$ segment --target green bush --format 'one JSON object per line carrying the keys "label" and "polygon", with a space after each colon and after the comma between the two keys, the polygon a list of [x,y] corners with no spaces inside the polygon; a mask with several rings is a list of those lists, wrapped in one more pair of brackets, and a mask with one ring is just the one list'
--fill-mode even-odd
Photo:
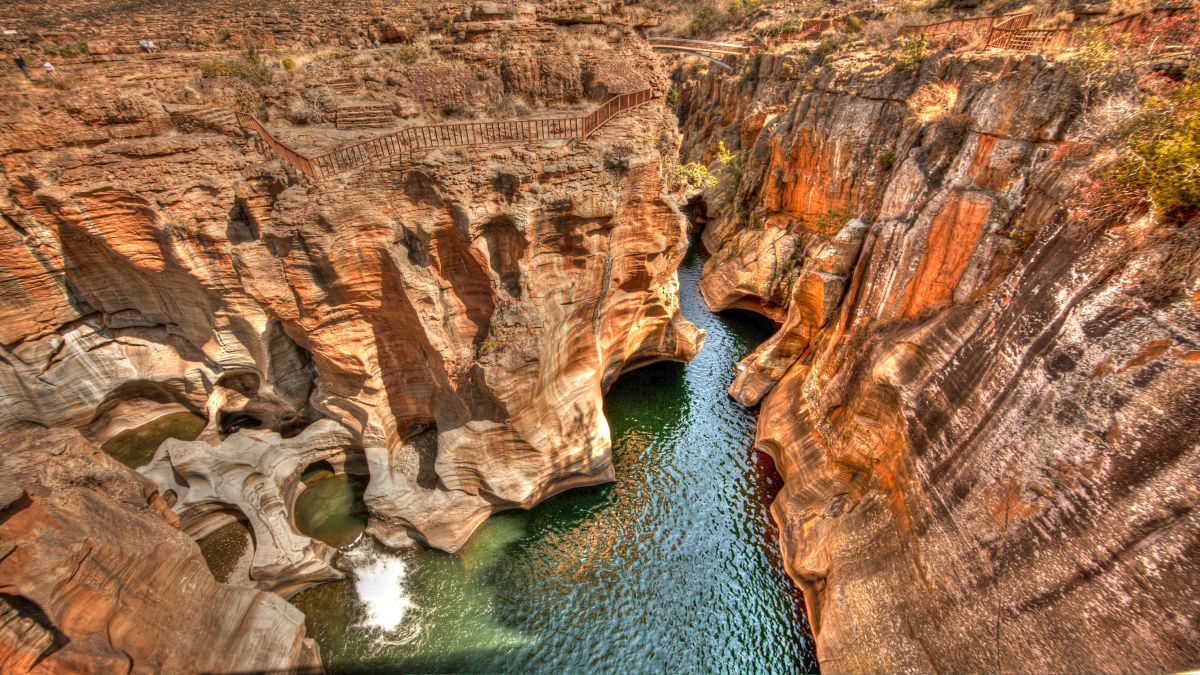
{"label": "green bush", "polygon": [[666,100],[667,107],[673,110],[677,107],[679,98],[679,90],[673,87],[668,93]]}
{"label": "green bush", "polygon": [[761,31],[761,34],[770,37],[776,37],[782,34],[796,32],[800,30],[803,24],[801,20],[795,18],[777,22],[771,24]]}
{"label": "green bush", "polygon": [[733,178],[735,186],[739,186],[742,183],[744,158],[741,153],[732,153],[725,147],[723,141],[718,141],[718,149],[715,158],[724,168],[727,173]]}
{"label": "green bush", "polygon": [[899,70],[904,71],[913,70],[921,64],[927,55],[928,37],[924,32],[917,36],[912,36],[901,39],[900,46],[902,54],[897,60],[895,66]]}
{"label": "green bush", "polygon": [[727,21],[731,23],[736,23],[744,19],[747,11],[746,5],[743,0],[731,0],[727,8]]}
{"label": "green bush", "polygon": [[889,171],[894,166],[896,158],[896,153],[894,150],[890,150],[879,156],[879,162],[884,171]]}
{"label": "green bush", "polygon": [[855,217],[855,213],[848,207],[839,207],[831,209],[821,216],[811,221],[810,229],[819,233],[830,234],[836,233],[851,219]]}
{"label": "green bush", "polygon": [[661,168],[668,187],[672,191],[677,190],[687,185],[696,188],[704,188],[715,187],[718,183],[717,178],[709,174],[706,166],[695,162],[690,162],[686,164],[681,164],[673,158],[663,158]]}
{"label": "green bush", "polygon": [[213,78],[225,76],[232,76],[234,71],[233,67],[230,63],[214,59],[200,63],[200,69],[202,77],[207,78]]}
{"label": "green bush", "polygon": [[1080,78],[1083,91],[1087,98],[1085,103],[1088,108],[1096,96],[1120,84],[1121,80],[1131,79],[1134,68],[1129,53],[1128,35],[1121,34],[1114,41],[1100,28],[1077,30],[1076,39],[1080,45],[1067,67],[1068,71]]}
{"label": "green bush", "polygon": [[289,57],[284,57],[280,62],[282,66],[288,73],[292,73],[295,68],[295,61]]}
{"label": "green bush", "polygon": [[261,92],[256,88],[244,80],[235,81],[234,92],[235,107],[243,112],[255,115],[262,115],[265,111],[265,106]]}
{"label": "green bush", "polygon": [[689,26],[688,31],[691,37],[710,34],[727,24],[731,20],[729,11],[722,13],[713,2],[706,2],[698,11]]}
{"label": "green bush", "polygon": [[1114,176],[1118,182],[1137,188],[1156,213],[1179,209],[1200,207],[1200,83],[1192,81],[1165,94],[1152,96],[1146,99],[1143,111],[1123,127],[1122,142],[1128,156],[1116,166]]}
{"label": "green bush", "polygon": [[65,58],[69,58],[77,56],[85,55],[90,53],[87,38],[80,38],[72,43],[68,43],[57,49],[58,56]]}
{"label": "green bush", "polygon": [[820,62],[830,55],[837,51],[845,42],[839,37],[835,37],[822,40],[814,51],[813,56],[814,62]]}

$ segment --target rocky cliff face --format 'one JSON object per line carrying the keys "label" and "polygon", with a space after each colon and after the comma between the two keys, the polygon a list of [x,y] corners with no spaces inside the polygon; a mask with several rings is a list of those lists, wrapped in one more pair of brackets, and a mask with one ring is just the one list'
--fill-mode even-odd
{"label": "rocky cliff face", "polygon": [[[151,135],[90,149],[54,148],[8,154],[7,234],[12,263],[6,265],[6,307],[5,424],[84,425],[128,400],[158,396],[209,412],[214,437],[222,423],[243,412],[287,435],[289,425],[314,416],[337,420],[356,439],[342,449],[362,452],[383,471],[371,499],[388,483],[410,495],[462,505],[454,509],[402,508],[375,526],[390,537],[413,536],[453,550],[486,513],[508,506],[527,505],[570,484],[603,480],[611,469],[599,393],[621,370],[662,358],[688,358],[700,338],[677,314],[673,271],[685,250],[684,219],[662,198],[655,151],[613,144],[647,119],[616,121],[601,136],[583,146],[455,152],[321,187],[287,186],[252,166],[244,149],[214,135],[195,138]],[[428,434],[437,441],[421,450],[408,441]],[[668,130],[660,108],[651,124]],[[153,111],[141,124],[156,125]]]}
{"label": "rocky cliff face", "polygon": [[1149,221],[1097,226],[1064,206],[1096,157],[1078,117],[1079,93],[1068,71],[1036,57],[941,55],[930,57],[916,73],[898,72],[882,60],[842,58],[808,76],[786,57],[763,56],[741,77],[709,76],[684,84],[681,100],[686,146],[707,162],[718,139],[743,152],[744,164],[708,195],[705,243],[713,253],[701,288],[713,308],[751,307],[782,322],[779,332],[742,363],[730,394],[747,406],[762,402],[756,446],[774,456],[787,483],[774,505],[791,576],[804,587],[823,671],[829,672],[1115,672],[1188,669],[1200,661],[1200,622],[1192,591],[1200,575],[1194,554],[1200,539],[1195,485],[1200,463],[1200,223]]}
{"label": "rocky cliff face", "polygon": [[[256,540],[250,575],[256,587],[286,594],[338,576],[330,548],[299,533],[291,517],[305,467],[322,459],[338,469],[368,473],[369,534],[394,547],[417,542],[453,551],[495,510],[528,507],[561,490],[613,479],[601,394],[621,372],[662,359],[690,359],[704,338],[678,311],[675,270],[686,250],[685,219],[664,194],[657,149],[679,143],[674,120],[658,101],[610,123],[586,141],[525,147],[444,150],[316,183],[304,182],[220,124],[198,124],[162,102],[196,95],[196,82],[175,77],[189,62],[169,56],[132,85],[99,63],[64,68],[72,84],[62,90],[19,82],[5,97],[0,275],[0,428],[74,427],[97,444],[168,411],[191,410],[209,422],[196,441],[166,441],[142,472],[159,489],[152,499],[191,537],[201,537],[235,518],[248,521]],[[657,82],[648,51],[640,47],[609,58],[607,73],[591,73],[594,57],[565,58],[577,96],[605,95],[623,83],[637,90]],[[551,69],[514,75],[503,70],[482,28],[468,35],[479,68],[496,68],[496,82],[520,81],[523,93],[551,91],[561,72]],[[626,40],[632,32],[600,15],[565,22]],[[509,36],[555,31],[527,18],[493,24]],[[28,596],[45,608],[52,629],[68,633],[42,599]],[[594,36],[585,51],[605,51],[605,38]],[[298,128],[292,138],[339,132]],[[214,625],[232,630],[238,622],[214,619]],[[211,602],[203,592],[189,602]]]}

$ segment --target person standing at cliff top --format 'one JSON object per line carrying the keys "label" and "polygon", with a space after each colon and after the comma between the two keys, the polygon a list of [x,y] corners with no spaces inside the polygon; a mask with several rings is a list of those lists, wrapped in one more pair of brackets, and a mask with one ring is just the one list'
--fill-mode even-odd
{"label": "person standing at cliff top", "polygon": [[13,61],[25,76],[28,80],[30,77],[26,63],[22,56],[18,54],[13,54]]}

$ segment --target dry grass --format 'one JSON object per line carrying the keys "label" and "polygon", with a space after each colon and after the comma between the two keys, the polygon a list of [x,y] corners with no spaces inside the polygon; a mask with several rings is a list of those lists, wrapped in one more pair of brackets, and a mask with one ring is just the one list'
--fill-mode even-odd
{"label": "dry grass", "polygon": [[295,65],[293,70],[301,70],[311,63],[319,63],[327,61],[331,59],[342,50],[339,47],[329,46],[315,49],[311,51],[292,56]]}
{"label": "dry grass", "polygon": [[1109,16],[1123,16],[1142,12],[1152,8],[1155,3],[1150,0],[1112,0],[1112,9]]}
{"label": "dry grass", "polygon": [[562,41],[562,45],[568,53],[575,54],[582,51],[607,49],[610,48],[610,43],[604,38],[594,34],[588,34],[578,35],[569,35]]}
{"label": "dry grass", "polygon": [[660,23],[655,34],[675,36],[681,36],[685,35],[692,20],[690,15],[685,14],[681,12],[672,13],[660,18]]}
{"label": "dry grass", "polygon": [[1074,19],[1074,12],[1069,11],[1061,11],[1054,14],[1043,20],[1040,24],[1040,28],[1066,28],[1072,26]]}
{"label": "dry grass", "polygon": [[1115,140],[1119,128],[1135,116],[1142,109],[1141,102],[1134,91],[1120,91],[1093,103],[1080,117],[1078,131],[1081,139],[1095,142]]}
{"label": "dry grass", "polygon": [[507,94],[499,105],[490,113],[501,119],[508,119],[528,116],[534,111],[526,98],[522,96],[513,94]]}
{"label": "dry grass", "polygon": [[883,19],[864,22],[863,42],[872,46],[878,46],[889,44],[897,39],[899,29],[906,26],[931,24],[942,19],[924,11],[912,11],[908,13],[894,12]]}
{"label": "dry grass", "polygon": [[943,119],[953,111],[958,97],[960,86],[959,82],[947,82],[940,79],[920,87],[908,100],[909,108],[915,117],[926,123]]}

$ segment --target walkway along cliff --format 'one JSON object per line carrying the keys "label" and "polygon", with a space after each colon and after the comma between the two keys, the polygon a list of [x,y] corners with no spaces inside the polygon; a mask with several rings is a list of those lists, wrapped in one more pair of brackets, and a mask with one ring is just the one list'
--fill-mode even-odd
{"label": "walkway along cliff", "polygon": [[588,114],[576,117],[537,118],[410,127],[309,158],[281,143],[253,116],[239,112],[236,118],[243,129],[257,133],[261,140],[285,161],[309,177],[317,179],[368,165],[385,163],[389,160],[411,157],[417,152],[435,149],[586,139],[614,116],[650,102],[655,97],[652,90],[645,89],[628,94],[618,94]]}

